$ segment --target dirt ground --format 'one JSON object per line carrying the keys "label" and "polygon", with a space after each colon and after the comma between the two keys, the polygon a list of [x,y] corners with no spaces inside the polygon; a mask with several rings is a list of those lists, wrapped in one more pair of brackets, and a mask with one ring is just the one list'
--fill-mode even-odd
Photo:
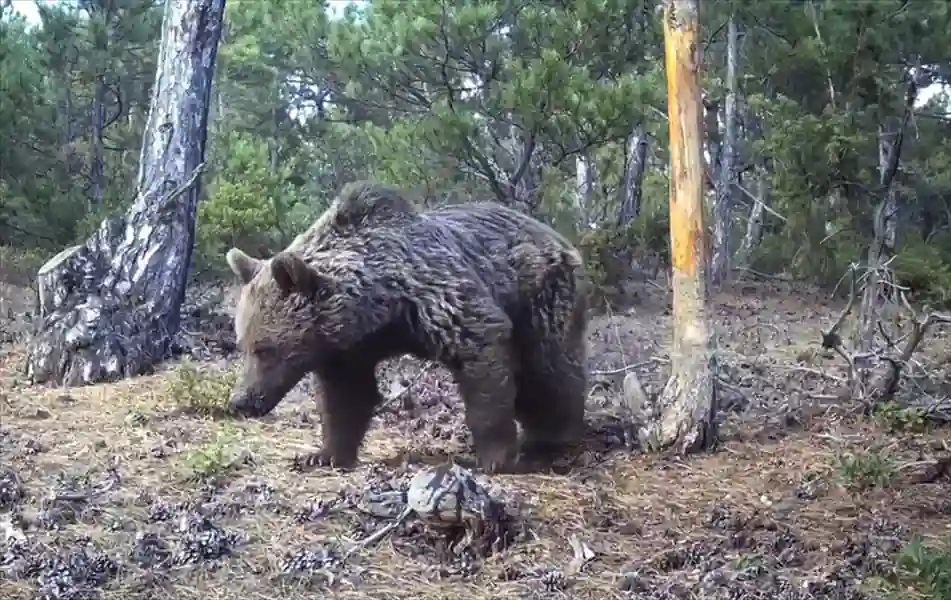
{"label": "dirt ground", "polygon": [[[592,379],[589,446],[564,474],[525,474],[491,477],[490,485],[522,523],[513,544],[484,557],[437,553],[439,533],[411,520],[383,540],[343,558],[349,547],[387,524],[387,518],[370,515],[359,500],[369,491],[402,490],[420,463],[472,454],[454,386],[445,371],[405,359],[388,366],[381,386],[395,399],[380,410],[355,471],[323,469],[301,475],[288,468],[294,456],[318,447],[319,419],[308,381],[301,384],[268,418],[231,422],[181,410],[227,394],[230,359],[210,359],[188,368],[172,363],[153,376],[70,390],[30,387],[22,377],[24,315],[33,305],[21,289],[2,288],[6,337],[0,337],[0,598],[206,599],[305,598],[492,598],[795,599],[926,598],[924,588],[912,589],[897,557],[916,536],[928,543],[951,539],[950,430],[880,415],[865,416],[840,399],[845,375],[841,360],[817,353],[821,330],[834,321],[841,306],[806,286],[739,284],[715,298],[723,384],[720,443],[715,451],[683,459],[649,457],[629,448],[615,424],[623,367],[634,367],[646,386],[656,392],[665,380],[671,327],[667,298],[647,300],[624,313],[596,317],[590,334]],[[951,332],[937,330],[920,360],[927,372],[909,393],[938,395],[948,384]],[[594,554],[580,569],[572,564],[572,543],[586,545]]]}

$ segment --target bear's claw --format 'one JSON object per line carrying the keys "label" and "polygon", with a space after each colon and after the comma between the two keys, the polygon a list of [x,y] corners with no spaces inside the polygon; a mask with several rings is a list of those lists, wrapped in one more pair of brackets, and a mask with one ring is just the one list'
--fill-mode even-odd
{"label": "bear's claw", "polygon": [[348,468],[352,466],[351,464],[344,464],[325,451],[319,451],[295,456],[292,460],[291,471],[304,472],[326,467],[333,468]]}

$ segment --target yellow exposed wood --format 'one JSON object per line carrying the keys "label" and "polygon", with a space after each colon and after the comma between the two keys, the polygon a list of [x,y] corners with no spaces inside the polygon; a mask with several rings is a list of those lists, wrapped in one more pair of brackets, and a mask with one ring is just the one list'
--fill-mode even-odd
{"label": "yellow exposed wood", "polygon": [[685,18],[697,12],[674,5],[685,4],[696,4],[696,2],[669,2],[664,19],[671,168],[670,220],[673,268],[691,277],[695,276],[699,265],[705,257],[702,177],[703,173],[700,102],[697,68],[699,61],[697,46],[698,34],[696,21]]}
{"label": "yellow exposed wood", "polygon": [[714,412],[716,405],[716,378],[715,345],[707,303],[707,259],[709,245],[705,243],[704,211],[702,181],[703,171],[701,106],[698,71],[698,0],[666,0],[664,20],[671,166],[670,221],[672,260],[674,335],[671,351],[672,371],[666,386],[659,396],[651,398],[642,390],[633,371],[627,376],[624,387],[626,400],[639,424],[638,436],[642,444],[653,450],[673,450],[684,453],[712,447],[716,439]]}

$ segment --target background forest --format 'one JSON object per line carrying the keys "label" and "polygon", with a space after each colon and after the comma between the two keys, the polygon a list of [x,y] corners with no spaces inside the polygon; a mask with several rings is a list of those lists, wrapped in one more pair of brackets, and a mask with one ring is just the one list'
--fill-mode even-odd
{"label": "background forest", "polygon": [[[543,599],[948,600],[951,596],[951,328],[951,4],[933,0],[701,0],[702,108],[712,291],[703,312],[680,286],[674,306],[694,305],[695,312],[670,310],[670,161],[662,2],[658,0],[218,0],[0,0],[0,597],[76,599],[334,598],[522,600]],[[344,184],[361,178],[400,185],[428,204],[493,200],[532,214],[566,234],[584,250],[604,304],[590,315],[585,441],[560,471],[501,474],[480,481],[505,510],[479,537],[448,546],[445,531],[392,513],[419,472],[472,454],[462,398],[446,366],[405,356],[377,366],[380,401],[357,467],[302,473],[295,467],[323,438],[320,386],[307,377],[266,418],[236,419],[225,410],[242,365],[232,325],[237,283],[223,256],[234,245],[260,257],[274,254],[321,213]],[[171,304],[188,256],[185,226],[156,233],[153,220],[99,228],[104,218],[124,214],[137,197],[159,198],[166,181],[198,172],[202,101],[223,3],[226,7],[211,99],[190,286],[181,310]],[[664,456],[639,441],[631,399],[670,397],[668,390],[715,410],[669,410],[648,416],[687,439],[687,420],[716,422],[715,446],[688,456]],[[173,127],[187,160],[155,160],[153,175],[138,177],[150,102],[180,116],[153,122],[146,148],[174,142],[151,133]],[[152,93],[162,35],[185,61],[192,94]],[[36,276],[40,265],[98,230],[100,239],[64,269],[85,278]],[[96,382],[93,375],[145,360],[166,341],[172,358],[131,376]],[[43,283],[64,291],[55,316],[34,317]],[[683,344],[702,314],[717,351]],[[36,377],[34,356],[90,385]],[[701,385],[677,385],[677,367],[702,365]],[[865,288],[851,324],[845,274]],[[887,272],[905,285],[915,306],[899,301]],[[179,212],[139,212],[169,225]],[[108,254],[119,241],[140,251]]]}
{"label": "background forest", "polygon": [[[632,257],[642,264],[669,253],[666,97],[659,4],[651,0],[489,1],[377,0],[371,3],[276,0],[229,3],[216,77],[193,275],[223,270],[225,249],[235,244],[267,255],[280,248],[321,211],[345,182],[368,177],[405,186],[433,203],[492,198],[531,211],[583,244],[606,284],[626,276]],[[735,2],[702,3],[703,77],[709,196],[716,279],[722,279],[728,256],[736,266],[833,284],[853,261],[863,258],[872,235],[875,210],[884,207],[897,275],[934,304],[945,303],[951,290],[951,110],[945,84],[951,72],[951,22],[944,2]],[[22,265],[26,274],[67,244],[80,241],[108,214],[124,210],[131,201],[161,26],[162,3],[149,0],[88,0],[39,4],[2,1],[0,5],[0,236],[9,266]],[[898,169],[887,168],[892,147]],[[39,13],[31,25],[21,13]]]}

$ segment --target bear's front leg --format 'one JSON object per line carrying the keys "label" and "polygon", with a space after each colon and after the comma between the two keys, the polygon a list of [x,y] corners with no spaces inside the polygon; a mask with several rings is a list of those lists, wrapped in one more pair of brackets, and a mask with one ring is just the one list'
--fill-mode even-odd
{"label": "bear's front leg", "polygon": [[327,466],[342,468],[352,468],[356,464],[359,451],[372,419],[375,408],[382,402],[375,376],[374,365],[349,363],[344,365],[342,361],[334,361],[332,365],[319,369],[316,374],[322,394],[321,413],[322,446],[320,451],[305,456],[296,460],[298,467],[305,470],[309,468]]}

